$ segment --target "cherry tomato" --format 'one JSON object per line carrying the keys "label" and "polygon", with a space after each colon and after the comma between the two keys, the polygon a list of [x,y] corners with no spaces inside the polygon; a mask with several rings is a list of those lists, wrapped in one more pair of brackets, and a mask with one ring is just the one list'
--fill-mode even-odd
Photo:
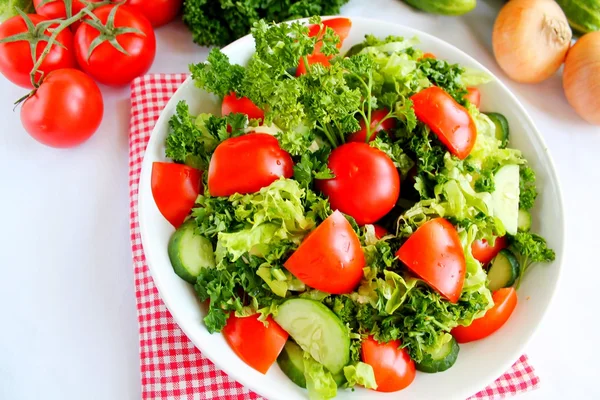
{"label": "cherry tomato", "polygon": [[359,239],[346,218],[339,211],[335,211],[324,221],[307,237],[293,254],[284,264],[285,268],[301,281],[311,287],[327,293],[338,294],[350,293],[357,287],[363,276],[363,269],[365,265],[365,259]]}
{"label": "cherry tomato", "polygon": [[475,124],[467,110],[459,104],[447,93],[442,89],[436,86],[432,86],[419,92],[411,97],[415,113],[418,119],[429,126],[433,132],[437,135],[441,142],[447,146],[450,152],[462,160],[467,157],[471,151],[475,143],[477,133]]}
{"label": "cherry tomato", "polygon": [[290,178],[293,174],[293,160],[287,152],[281,149],[276,138],[268,134],[258,133],[253,133],[225,140],[218,145],[211,159],[208,172],[208,188],[212,196],[227,196],[237,193],[244,194],[256,192],[269,185],[280,177]]}
{"label": "cherry tomato", "polygon": [[87,140],[97,129],[101,122],[103,114],[103,101],[101,93],[96,83],[81,71],[73,69],[61,69],[51,72],[45,77],[36,92],[22,104],[20,115],[22,123],[27,132],[36,140],[51,147],[66,148],[75,146]]}
{"label": "cherry tomato", "polygon": [[[331,65],[328,57],[320,53],[315,54],[307,56],[307,60],[309,65],[320,64],[325,67],[329,67]],[[298,66],[296,70],[296,76],[298,77],[307,73],[307,69],[304,62],[304,58],[301,58]]]}
{"label": "cherry tomato", "polygon": [[481,94],[479,90],[476,88],[470,87],[468,88],[467,89],[467,95],[465,95],[465,99],[467,99],[467,100],[478,108],[479,108],[481,100]]}
{"label": "cherry tomato", "polygon": [[[389,118],[381,122],[382,119],[386,117],[389,113],[388,109],[374,110],[371,115],[370,133],[369,142],[375,139],[378,132],[382,130],[389,131],[395,127],[396,123],[395,118]],[[360,130],[350,134],[347,138],[347,142],[366,142],[367,135],[366,124],[363,118],[359,121],[360,126]]]}
{"label": "cherry tomato", "polygon": [[247,364],[261,373],[266,374],[271,365],[275,362],[279,354],[283,348],[288,338],[288,333],[284,330],[269,316],[266,321],[268,326],[258,320],[259,314],[242,318],[236,317],[232,312],[222,332],[227,342],[237,355]]}
{"label": "cherry tomato", "polygon": [[165,162],[154,162],[152,167],[151,186],[153,197],[158,208],[162,215],[176,228],[180,226],[192,209],[199,194],[203,193],[202,176],[202,172],[194,168],[181,164]]}
{"label": "cherry tomato", "polygon": [[416,369],[413,361],[405,350],[400,348],[401,344],[399,340],[395,340],[385,343],[379,343],[373,337],[369,337],[361,343],[361,355],[363,362],[370,365],[373,369],[377,388],[376,390],[380,392],[393,392],[401,390],[409,386],[413,381],[416,375]]}
{"label": "cherry tomato", "polygon": [[380,239],[386,236],[387,235],[389,235],[389,233],[385,228],[380,225],[376,224],[374,224],[375,236],[378,239]]}
{"label": "cherry tomato", "polygon": [[502,249],[508,247],[508,242],[505,236],[502,237],[497,237],[493,246],[490,246],[488,242],[484,239],[474,241],[471,248],[473,257],[486,266]]}
{"label": "cherry tomato", "polygon": [[436,57],[433,53],[427,52],[422,55],[422,56],[419,60],[428,58],[435,59],[436,59]]}
{"label": "cherry tomato", "polygon": [[262,121],[264,118],[264,112],[249,99],[246,97],[242,97],[238,98],[235,93],[231,93],[231,94],[224,96],[222,104],[222,116],[225,116],[231,113],[239,113],[247,115],[249,119],[256,119]]}
{"label": "cherry tomato", "polygon": [[337,209],[353,217],[359,225],[374,223],[387,214],[395,205],[400,193],[400,176],[391,159],[383,152],[364,143],[353,142],[345,144],[333,150],[329,158],[328,165],[336,178],[316,181],[316,185],[329,199],[332,209]]}
{"label": "cherry tomato", "polygon": [[517,295],[514,288],[502,288],[491,294],[494,301],[494,306],[482,317],[473,321],[468,327],[460,326],[453,328],[451,333],[459,343],[465,343],[482,339],[490,335],[495,332],[503,326],[509,318],[516,307],[517,303]]}
{"label": "cherry tomato", "polygon": [[115,48],[109,41],[105,41],[94,49],[88,59],[89,48],[100,33],[97,29],[85,23],[78,28],[75,34],[75,54],[81,69],[99,82],[107,85],[120,86],[128,84],[135,78],[147,72],[154,61],[156,49],[156,40],[152,27],[146,18],[125,6],[118,6],[108,5],[96,9],[93,13],[105,24],[113,8],[117,7],[114,23],[116,27],[133,28],[140,30],[143,34],[135,33],[125,33],[117,35],[116,40],[128,54],[123,53]]}
{"label": "cherry tomato", "polygon": [[153,27],[159,27],[173,20],[178,14],[182,5],[182,0],[127,0],[125,4],[139,13],[145,16],[149,20]]}
{"label": "cherry tomato", "polygon": [[[45,0],[32,0],[37,14],[44,16],[50,19],[62,19],[67,17],[66,9],[65,5],[64,0],[59,0],[51,1],[45,4],[41,4]],[[71,16],[76,14],[86,6],[82,2],[77,0],[72,0],[72,11]],[[87,0],[88,2],[95,3],[102,1],[103,0]]]}
{"label": "cherry tomato", "polygon": [[[335,31],[334,32],[338,35],[340,39],[340,43],[335,47],[341,48],[344,41],[348,36],[352,25],[351,20],[344,18],[332,18],[327,20],[322,21],[322,22],[326,30],[327,26]],[[309,37],[314,37],[318,35],[320,30],[320,26],[316,24],[309,26]],[[318,53],[322,47],[322,43],[320,42],[315,45],[314,54]]]}
{"label": "cherry tomato", "polygon": [[[0,72],[9,80],[15,84],[25,88],[33,88],[30,79],[30,73],[34,65],[31,54],[29,41],[25,40],[10,42],[0,44]],[[72,68],[76,66],[74,55],[72,51],[73,43],[73,38],[72,34],[69,30],[65,29],[57,36],[57,41],[62,44],[64,48],[57,45],[53,45],[49,53],[41,65],[40,70],[47,74],[52,71],[63,68]],[[8,19],[0,25],[0,40],[14,35],[26,33],[28,30],[25,22],[21,16],[17,15]],[[33,24],[37,26],[40,22],[49,20],[48,18],[33,14],[28,15]],[[47,44],[47,41],[39,41],[36,48],[36,59],[40,56]],[[43,75],[36,73],[36,82]],[[46,29],[45,34],[49,36],[53,33]],[[55,28],[58,24],[50,26]]]}
{"label": "cherry tomato", "polygon": [[460,297],[464,281],[466,266],[464,254],[458,233],[452,224],[444,218],[437,218],[429,221],[418,228],[399,249],[396,254],[401,261],[410,269],[452,303],[456,303]]}

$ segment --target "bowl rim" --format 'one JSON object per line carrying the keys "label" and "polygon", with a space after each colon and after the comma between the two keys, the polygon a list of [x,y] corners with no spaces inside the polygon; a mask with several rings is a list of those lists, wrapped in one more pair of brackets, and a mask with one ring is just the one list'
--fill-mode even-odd
{"label": "bowl rim", "polygon": [[[463,389],[458,393],[451,394],[451,398],[463,399],[482,390],[509,369],[519,358],[532,339],[537,335],[540,326],[545,319],[555,299],[559,283],[562,279],[567,227],[565,218],[563,194],[553,158],[543,137],[526,109],[513,92],[493,73],[476,59],[462,50],[447,42],[431,34],[405,25],[372,18],[338,15],[331,16],[321,16],[322,20],[337,18],[346,18],[360,23],[400,27],[407,33],[403,36],[410,35],[429,39],[459,55],[470,60],[480,70],[492,76],[520,111],[530,126],[534,137],[545,150],[545,154],[548,159],[547,168],[550,181],[555,181],[558,209],[556,213],[560,220],[558,221],[563,230],[560,240],[556,245],[561,251],[557,253],[555,261],[557,265],[556,278],[552,287],[549,292],[549,299],[539,318],[539,322],[533,329],[528,337],[521,341],[504,363],[493,368],[486,374],[486,383],[478,382],[465,384]],[[151,132],[144,155],[138,186],[138,220],[143,249],[146,255],[146,262],[160,297],[171,314],[179,327],[198,350],[221,370],[233,379],[254,392],[262,396],[267,396],[269,390],[257,384],[253,380],[234,370],[230,370],[218,357],[217,351],[208,346],[201,347],[191,337],[187,324],[191,322],[180,316],[170,292],[162,290],[158,279],[154,279],[158,267],[153,263],[152,248],[146,248],[143,244],[149,242],[145,219],[148,196],[141,196],[142,188],[149,186],[152,166],[150,159],[147,155],[147,149],[160,126],[164,125],[170,116],[165,110],[171,109],[183,88],[191,83],[192,79],[189,75],[177,89],[165,105]],[[249,40],[253,41],[251,33],[240,38],[221,49],[226,55],[229,49]],[[302,18],[283,22],[281,23],[308,22],[309,18]]]}

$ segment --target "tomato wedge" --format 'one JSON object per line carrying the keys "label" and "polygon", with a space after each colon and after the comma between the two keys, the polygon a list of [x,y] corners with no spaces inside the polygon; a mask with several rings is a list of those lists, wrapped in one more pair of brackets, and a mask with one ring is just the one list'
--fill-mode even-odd
{"label": "tomato wedge", "polygon": [[468,88],[467,89],[467,95],[465,95],[465,99],[467,99],[467,100],[478,108],[479,108],[481,101],[481,94],[479,90],[476,88],[470,87]]}
{"label": "tomato wedge", "polygon": [[229,318],[222,332],[227,342],[237,355],[247,364],[261,373],[266,374],[271,365],[275,362],[279,354],[283,348],[288,338],[288,333],[284,330],[269,316],[266,321],[269,326],[265,326],[262,322],[258,320],[259,314],[241,318],[237,317],[232,313]]}
{"label": "tomato wedge", "polygon": [[361,347],[361,356],[364,363],[371,365],[374,371],[375,380],[377,385],[377,391],[382,392],[392,392],[401,390],[409,386],[414,380],[416,373],[415,365],[413,361],[405,350],[400,348],[401,344],[399,340],[395,340],[385,343],[378,343],[373,337],[369,337],[363,341]]}
{"label": "tomato wedge", "polygon": [[508,242],[505,236],[497,237],[493,246],[490,246],[488,242],[484,239],[473,241],[471,249],[473,257],[484,265],[488,264],[500,251],[508,246]]}
{"label": "tomato wedge", "polygon": [[202,172],[194,168],[181,164],[162,162],[154,162],[152,167],[151,186],[153,197],[158,208],[162,215],[176,228],[180,226],[194,205],[197,197],[203,190],[202,179]]}
{"label": "tomato wedge", "polygon": [[332,294],[343,294],[352,292],[358,285],[363,276],[363,269],[365,265],[365,259],[360,242],[351,225],[341,212],[335,210],[332,215],[320,224],[302,243],[298,248],[284,264],[285,268],[300,280],[310,287]]}
{"label": "tomato wedge", "polygon": [[457,303],[462,290],[466,269],[465,257],[457,231],[451,223],[443,218],[437,218],[429,221],[418,228],[399,249],[396,254],[401,261],[411,270],[435,289],[444,297],[453,303]]}
{"label": "tomato wedge", "polygon": [[[320,64],[325,67],[329,67],[331,65],[328,57],[320,53],[315,54],[307,56],[308,65]],[[298,77],[307,73],[307,69],[304,62],[304,58],[301,58],[298,66],[296,70],[296,76]]]}
{"label": "tomato wedge", "polygon": [[227,115],[231,113],[239,113],[247,115],[249,119],[256,119],[262,121],[264,118],[264,112],[249,99],[246,97],[237,97],[235,93],[232,93],[223,97],[222,108],[221,112],[223,116]]}
{"label": "tomato wedge", "polygon": [[253,133],[237,137],[226,139],[217,146],[209,164],[208,177],[208,188],[212,196],[227,196],[237,193],[244,194],[256,192],[269,185],[280,177],[290,178],[293,174],[293,161],[289,153],[281,149],[276,138],[271,135],[262,133]]}
{"label": "tomato wedge", "polygon": [[465,343],[482,339],[490,335],[502,327],[510,317],[517,305],[517,296],[515,288],[502,288],[493,293],[492,297],[494,301],[494,306],[481,318],[474,320],[469,327],[459,326],[452,329],[451,333],[459,343]]}
{"label": "tomato wedge", "polygon": [[[382,119],[386,117],[389,113],[388,109],[374,110],[371,115],[370,133],[369,142],[375,139],[377,133],[382,130],[388,131],[394,128],[396,124],[396,120],[393,118],[389,118],[381,122]],[[367,142],[367,135],[366,124],[363,118],[358,124],[360,124],[360,130],[349,135],[346,141],[353,142]]]}
{"label": "tomato wedge", "polygon": [[378,239],[380,239],[384,237],[389,234],[389,233],[385,228],[380,225],[376,224],[374,224],[375,236]]}
{"label": "tomato wedge", "polygon": [[448,147],[449,151],[460,159],[464,159],[469,155],[475,143],[477,133],[475,123],[466,109],[455,101],[451,96],[442,89],[436,86],[432,86],[423,90],[412,96],[413,106],[416,115],[419,120],[429,126],[438,137],[441,142]]}
{"label": "tomato wedge", "polygon": [[[330,27],[338,35],[340,39],[340,43],[335,47],[341,48],[344,41],[348,36],[352,25],[351,20],[344,18],[334,18],[322,21],[325,28]],[[316,24],[309,26],[309,37],[314,37],[318,35],[320,30],[320,26]],[[320,42],[316,44],[314,51],[315,54],[319,52],[322,46]]]}

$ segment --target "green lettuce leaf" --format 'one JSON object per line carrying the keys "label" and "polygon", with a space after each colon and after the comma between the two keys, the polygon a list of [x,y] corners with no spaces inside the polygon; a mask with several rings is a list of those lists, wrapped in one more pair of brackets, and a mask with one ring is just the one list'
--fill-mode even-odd
{"label": "green lettuce leaf", "polygon": [[304,371],[309,399],[312,400],[325,400],[335,398],[337,394],[337,385],[330,372],[325,369],[325,367],[312,358],[308,352],[304,352]]}
{"label": "green lettuce leaf", "polygon": [[374,372],[372,366],[363,362],[358,362],[358,363],[344,367],[344,375],[347,381],[346,386],[349,387],[353,387],[357,384],[363,386],[368,389],[377,389],[377,385],[375,379]]}

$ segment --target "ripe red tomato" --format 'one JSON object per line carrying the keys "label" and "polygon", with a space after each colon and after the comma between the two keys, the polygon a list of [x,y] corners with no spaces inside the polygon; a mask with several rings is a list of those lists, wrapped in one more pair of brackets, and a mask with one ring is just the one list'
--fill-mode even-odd
{"label": "ripe red tomato", "polygon": [[467,99],[467,100],[478,108],[479,108],[481,101],[481,94],[479,90],[476,88],[470,87],[468,88],[467,89],[467,95],[465,95],[465,99]]}
{"label": "ripe red tomato", "polygon": [[395,205],[400,193],[400,176],[391,159],[383,152],[364,143],[353,143],[345,144],[333,150],[329,158],[328,165],[336,178],[316,181],[317,186],[329,199],[332,209],[337,209],[353,217],[359,225],[374,223],[387,214]]}
{"label": "ripe red tomato", "polygon": [[258,320],[259,314],[242,318],[238,318],[232,312],[222,332],[226,340],[237,355],[247,364],[261,373],[266,374],[271,365],[275,362],[279,354],[283,348],[288,338],[288,333],[284,330],[269,316],[266,321],[268,323],[268,327]]}
{"label": "ripe red tomato", "polygon": [[[322,21],[325,28],[330,27],[340,38],[340,43],[335,47],[341,48],[344,41],[348,36],[352,25],[351,20],[344,18],[332,18],[327,20]],[[320,26],[315,24],[309,26],[309,37],[314,37],[318,35],[320,30]],[[319,42],[316,45],[313,53],[315,54],[319,52],[323,44]]]}
{"label": "ripe red tomato", "polygon": [[[396,120],[390,117],[382,122],[379,122],[389,114],[389,109],[374,110],[371,115],[370,133],[369,142],[375,139],[378,132],[382,130],[389,131],[394,128],[396,124]],[[347,141],[352,142],[367,142],[367,135],[366,124],[363,118],[359,121],[360,126],[360,130],[351,134],[347,137]]]}
{"label": "ripe red tomato", "polygon": [[411,97],[415,113],[418,119],[429,126],[433,132],[437,135],[441,142],[447,146],[450,152],[462,160],[467,157],[471,151],[475,143],[477,133],[475,123],[466,109],[455,101],[451,96],[442,89],[436,86],[432,86],[419,92]]}
{"label": "ripe red tomato", "polygon": [[208,188],[212,196],[227,196],[237,193],[244,194],[256,192],[269,185],[280,177],[290,178],[293,174],[293,160],[287,152],[281,149],[276,138],[268,134],[254,133],[225,140],[218,145],[211,159],[208,172]]}
{"label": "ripe red tomato", "polygon": [[144,34],[132,33],[117,34],[116,40],[128,54],[122,53],[107,41],[96,47],[88,58],[89,50],[93,42],[100,34],[97,29],[85,23],[78,28],[75,34],[75,53],[77,61],[82,70],[87,73],[99,82],[107,85],[118,86],[128,84],[135,78],[147,72],[154,61],[156,49],[156,40],[152,27],[146,18],[125,6],[106,5],[97,9],[93,13],[105,24],[111,11],[117,7],[114,23],[116,27],[133,28],[140,30]]}
{"label": "ripe red tomato", "polygon": [[231,113],[239,113],[247,115],[249,119],[256,119],[262,121],[264,118],[264,112],[249,99],[246,97],[237,97],[235,93],[232,92],[231,94],[224,96],[221,111],[223,117]]}
{"label": "ripe red tomato", "polygon": [[374,224],[375,236],[378,239],[380,239],[386,236],[387,235],[389,235],[389,233],[385,228],[380,225],[376,224]]}
{"label": "ripe red tomato", "polygon": [[377,386],[377,391],[382,392],[393,392],[401,390],[409,386],[413,381],[416,375],[416,369],[413,361],[405,350],[400,348],[401,344],[399,340],[395,340],[385,343],[379,343],[373,337],[369,337],[361,343],[361,355],[363,362],[372,366]]}
{"label": "ripe red tomato", "polygon": [[473,257],[486,266],[502,249],[508,247],[508,242],[505,236],[502,237],[497,237],[493,246],[490,246],[488,242],[484,239],[474,241],[471,248]]}
{"label": "ripe red tomato", "polygon": [[151,186],[153,197],[158,208],[162,215],[176,228],[180,226],[192,209],[199,194],[203,193],[202,176],[202,172],[194,168],[181,164],[165,162],[154,162],[152,167]]}
{"label": "ripe red tomato", "polygon": [[182,5],[182,0],[128,0],[124,3],[129,7],[132,8],[138,13],[142,14],[149,20],[153,27],[159,27],[173,20],[178,14]]}
{"label": "ripe red tomato", "polygon": [[307,237],[293,254],[284,264],[285,268],[300,280],[310,287],[329,293],[336,294],[350,293],[357,287],[363,276],[363,269],[365,265],[365,259],[359,239],[346,218],[339,211],[335,211],[324,221]]}
{"label": "ripe red tomato", "polygon": [[396,253],[399,259],[410,269],[452,303],[456,303],[461,295],[466,269],[466,262],[458,233],[452,224],[444,218],[436,218],[425,223],[414,232]]}
{"label": "ripe red tomato", "polygon": [[73,69],[59,69],[48,74],[33,95],[23,102],[20,114],[22,123],[27,132],[36,140],[51,147],[66,148],[75,146],[87,140],[97,129],[101,122],[103,114],[103,101],[101,93],[96,83],[81,71]]}
{"label": "ripe red tomato", "polygon": [[502,288],[493,293],[492,297],[494,301],[494,306],[482,317],[473,321],[471,325],[466,327],[460,326],[453,328],[451,333],[459,343],[465,343],[482,339],[490,335],[495,332],[503,326],[509,318],[516,307],[517,303],[517,295],[514,288]]}
{"label": "ripe red tomato", "polygon": [[[50,19],[59,19],[66,18],[67,15],[64,0],[59,0],[51,1],[45,4],[41,4],[45,0],[33,0],[34,7],[37,14],[44,16]],[[71,16],[76,14],[86,6],[82,2],[77,0],[72,0],[72,11]],[[103,0],[86,0],[89,2],[95,3]]]}
{"label": "ripe red tomato", "polygon": [[[29,42],[25,40],[15,41],[16,42],[0,43],[0,72],[9,80],[15,84],[25,88],[33,88],[30,79],[30,73],[33,68],[34,63],[32,59]],[[57,41],[62,44],[64,48],[57,45],[53,45],[49,53],[41,65],[40,70],[47,74],[52,71],[63,68],[72,68],[76,66],[74,55],[72,51],[73,43],[73,38],[72,34],[69,30],[65,29],[57,36]],[[25,22],[22,17],[18,15],[8,19],[0,25],[0,40],[14,35],[26,33],[28,30]],[[49,19],[45,17],[33,14],[29,14],[28,16],[36,27],[41,21],[48,21]],[[47,44],[46,40],[37,43],[36,52],[36,59],[40,56]],[[41,75],[39,72],[36,76],[36,82],[40,79]],[[45,35],[51,35],[50,31],[46,30]],[[58,25],[52,25],[53,28]]]}
{"label": "ripe red tomato", "polygon": [[436,59],[436,57],[433,53],[427,52],[422,55],[422,56],[419,60],[428,58],[435,59]]}
{"label": "ripe red tomato", "polygon": [[[307,56],[307,60],[309,65],[320,64],[325,67],[329,67],[331,65],[328,57],[320,53],[315,54]],[[296,76],[298,77],[307,73],[307,69],[304,62],[304,58],[301,58],[298,66],[296,70]]]}

